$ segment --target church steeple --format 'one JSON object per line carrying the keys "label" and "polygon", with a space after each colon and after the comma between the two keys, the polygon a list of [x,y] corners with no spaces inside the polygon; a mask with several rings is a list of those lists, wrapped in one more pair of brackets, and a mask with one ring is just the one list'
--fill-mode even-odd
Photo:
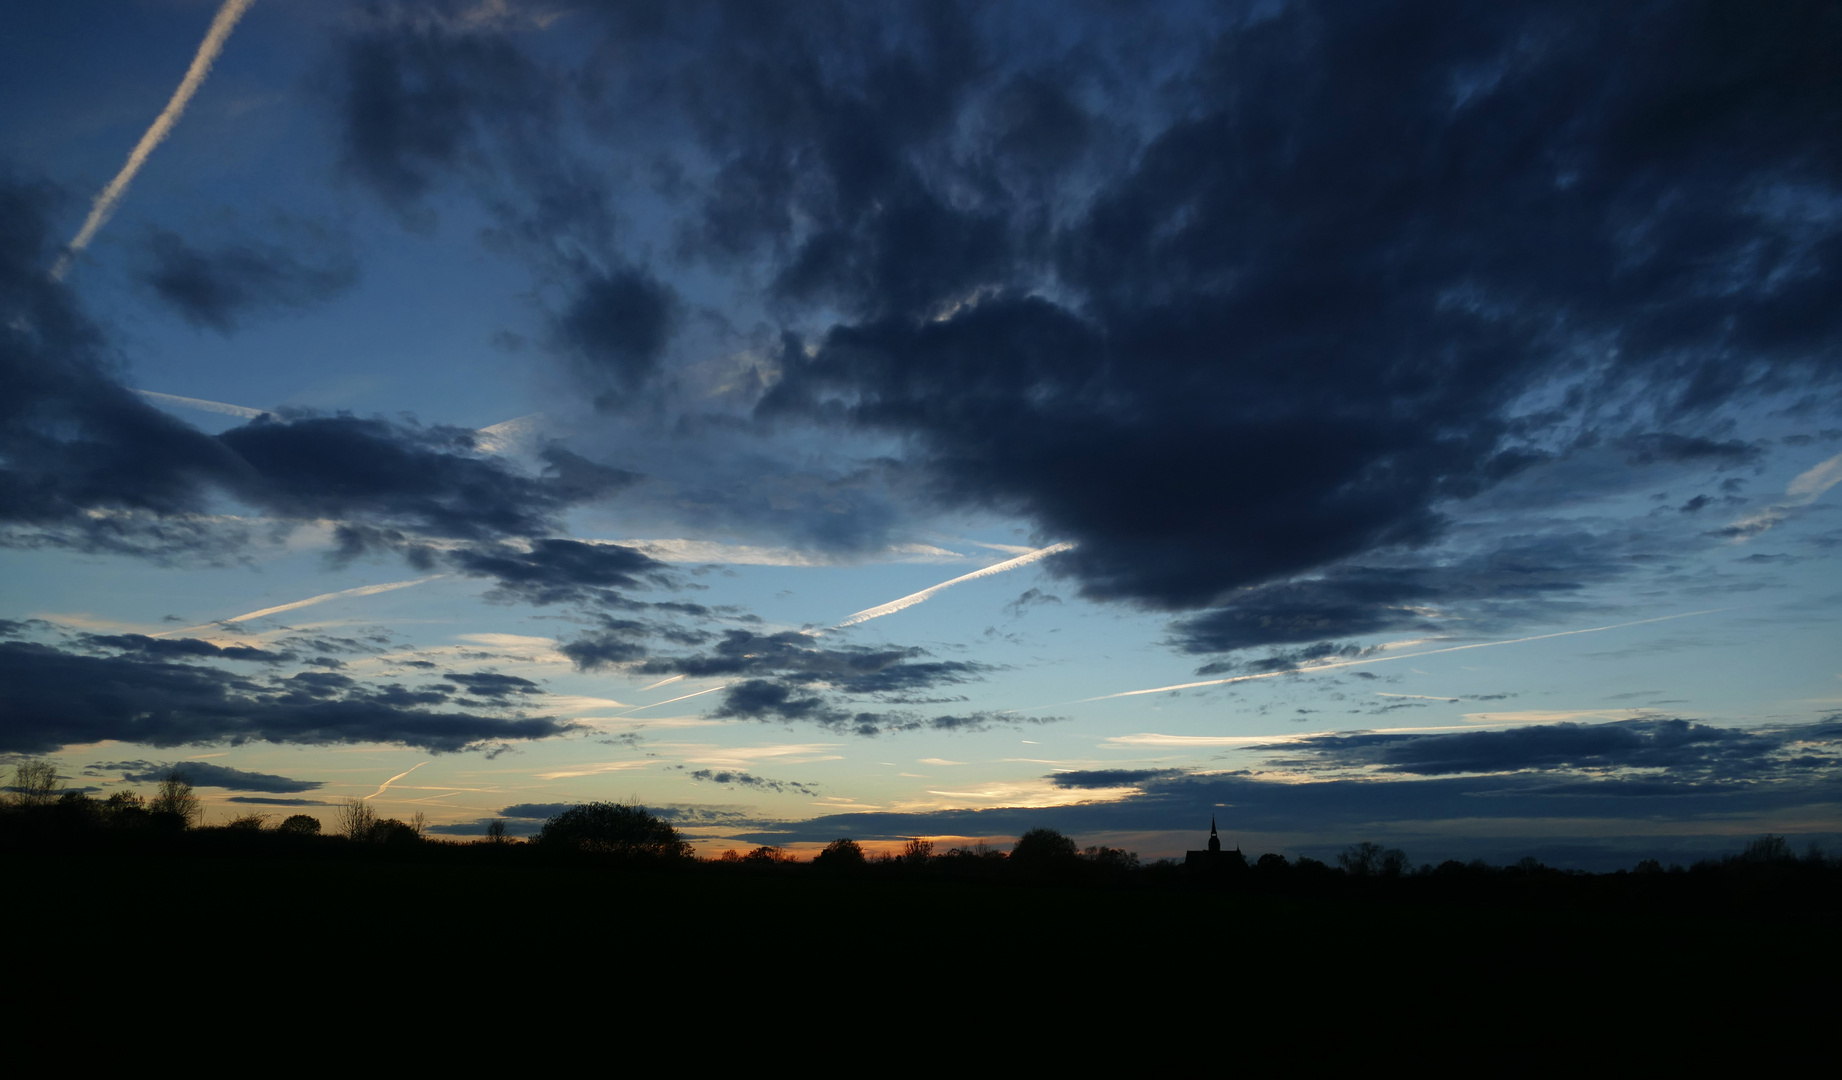
{"label": "church steeple", "polygon": [[1217,832],[1216,821],[1212,814],[1211,821],[1211,827],[1207,847],[1210,852],[1220,852],[1222,847]]}

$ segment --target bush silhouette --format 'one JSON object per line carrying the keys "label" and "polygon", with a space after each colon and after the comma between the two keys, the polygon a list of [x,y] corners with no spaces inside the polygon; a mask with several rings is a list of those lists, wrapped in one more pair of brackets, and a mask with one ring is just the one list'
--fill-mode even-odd
{"label": "bush silhouette", "polygon": [[841,838],[830,843],[813,858],[813,865],[833,869],[841,869],[861,867],[865,865],[866,859],[861,847],[853,839]]}
{"label": "bush silhouette", "polygon": [[322,826],[319,820],[309,815],[303,814],[296,814],[290,816],[280,823],[277,830],[283,834],[307,836],[316,836],[320,834]]}
{"label": "bush silhouette", "polygon": [[1024,833],[1014,845],[1010,857],[1017,865],[1031,867],[1043,867],[1073,862],[1079,853],[1074,840],[1051,828],[1035,828]]}
{"label": "bush silhouette", "polygon": [[537,839],[544,846],[636,858],[671,860],[688,859],[692,853],[691,845],[682,839],[673,828],[641,807],[604,802],[596,802],[573,807],[547,820]]}

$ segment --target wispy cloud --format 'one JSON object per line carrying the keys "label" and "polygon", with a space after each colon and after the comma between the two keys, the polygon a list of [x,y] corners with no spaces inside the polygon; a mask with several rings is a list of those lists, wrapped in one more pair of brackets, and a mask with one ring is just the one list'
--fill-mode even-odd
{"label": "wispy cloud", "polygon": [[1246,675],[1191,682],[1097,696],[1069,703],[1075,704],[1235,683],[1295,674],[1309,674],[1321,671],[1361,666],[1475,649],[1517,644],[1575,635],[1593,633],[1713,613],[1724,609],[1707,609],[1697,611],[1589,628],[1579,629],[1498,641],[1475,643],[1394,655],[1325,663]]}
{"label": "wispy cloud", "polygon": [[236,24],[254,0],[224,0],[184,77],[164,108],[133,150],[121,170],[95,198],[91,211],[77,234],[54,265],[50,276],[59,281],[66,275],[76,256],[82,252],[114,212],[134,178],[152,152],[170,133],[205,80]]}
{"label": "wispy cloud", "polygon": [[1013,570],[1060,552],[1072,549],[1073,543],[1063,542],[1031,552],[955,578],[890,602],[857,612],[836,625],[833,629],[840,629],[894,613],[924,602],[944,590],[965,582]]}
{"label": "wispy cloud", "polygon": [[133,391],[155,404],[193,409],[229,415],[247,419],[255,419],[267,414],[265,410],[220,402],[138,389]]}

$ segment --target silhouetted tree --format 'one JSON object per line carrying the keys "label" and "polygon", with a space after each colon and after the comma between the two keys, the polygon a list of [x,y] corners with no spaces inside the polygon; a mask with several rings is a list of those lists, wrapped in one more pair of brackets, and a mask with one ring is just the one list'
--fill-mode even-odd
{"label": "silhouetted tree", "polygon": [[1351,846],[1338,855],[1338,863],[1348,873],[1354,876],[1365,877],[1373,875],[1379,872],[1383,850],[1379,844],[1365,841]]}
{"label": "silhouetted tree", "polygon": [[48,805],[56,800],[61,783],[55,764],[45,761],[24,761],[15,766],[14,772],[13,795],[17,802],[26,806],[39,806]]}
{"label": "silhouetted tree", "polygon": [[248,812],[234,818],[225,824],[225,828],[243,831],[262,831],[270,814],[255,812]]}
{"label": "silhouetted tree", "polygon": [[303,814],[294,814],[282,821],[278,827],[278,831],[284,834],[304,836],[316,836],[320,834],[322,826],[319,820],[309,815]]}
{"label": "silhouetted tree", "polygon": [[1266,853],[1261,855],[1255,864],[1254,868],[1264,874],[1282,874],[1290,868],[1288,863],[1283,855],[1275,853]]}
{"label": "silhouetted tree", "polygon": [[547,820],[538,837],[542,846],[567,848],[635,858],[677,860],[691,858],[692,848],[673,828],[641,807],[604,802],[575,806]]}
{"label": "silhouetted tree", "polygon": [[1772,834],[1765,834],[1748,843],[1742,855],[1742,859],[1748,862],[1763,863],[1795,861],[1795,856],[1788,841],[1783,836]]}
{"label": "silhouetted tree", "polygon": [[395,845],[415,844],[421,840],[421,835],[412,824],[392,818],[378,821],[371,829],[368,838],[371,842]]}
{"label": "silhouetted tree", "polygon": [[341,804],[337,813],[337,832],[348,840],[364,842],[370,839],[378,821],[375,811],[364,799],[347,799]]}
{"label": "silhouetted tree", "polygon": [[1078,857],[1078,850],[1074,841],[1058,831],[1047,828],[1035,828],[1024,833],[1013,846],[1010,858],[1017,865],[1030,868],[1046,867],[1061,864],[1071,863]]}
{"label": "silhouetted tree", "polygon": [[797,861],[794,857],[785,852],[777,846],[763,845],[751,851],[740,859],[744,863],[758,865],[772,865]]}
{"label": "silhouetted tree", "polygon": [[149,812],[158,817],[165,817],[169,820],[177,820],[181,828],[191,827],[203,819],[204,809],[191,784],[182,778],[177,771],[172,771],[160,782],[156,794],[149,804]]}
{"label": "silhouetted tree", "polygon": [[1140,861],[1136,853],[1124,849],[1101,846],[1091,846],[1080,854],[1083,859],[1101,869],[1117,873],[1127,873],[1139,869]]}
{"label": "silhouetted tree", "polygon": [[848,838],[840,838],[830,843],[814,857],[813,862],[815,866],[831,869],[846,869],[859,868],[865,865],[866,859],[861,847],[856,841]]}
{"label": "silhouetted tree", "polygon": [[506,842],[506,826],[503,819],[494,819],[488,822],[486,829],[486,837],[489,842],[497,844]]}
{"label": "silhouetted tree", "polygon": [[920,838],[911,838],[904,849],[902,858],[905,864],[911,866],[924,866],[933,855],[933,845],[931,841]]}

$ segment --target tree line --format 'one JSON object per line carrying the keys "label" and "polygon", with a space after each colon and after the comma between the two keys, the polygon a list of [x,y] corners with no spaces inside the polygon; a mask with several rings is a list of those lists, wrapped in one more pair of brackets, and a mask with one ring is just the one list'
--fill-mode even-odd
{"label": "tree line", "polygon": [[[1549,867],[1532,857],[1501,867],[1479,860],[1415,865],[1404,850],[1366,841],[1347,846],[1331,864],[1310,857],[1265,853],[1250,861],[1238,851],[1221,852],[1197,866],[1166,858],[1144,863],[1135,852],[1104,846],[1083,846],[1051,827],[1027,830],[1008,849],[983,842],[941,849],[924,837],[909,838],[898,852],[869,853],[853,838],[838,838],[806,860],[772,844],[701,859],[679,830],[643,807],[602,801],[574,806],[547,819],[536,835],[514,844],[496,819],[479,841],[434,840],[420,811],[406,821],[379,816],[366,799],[348,799],[336,807],[330,832],[312,815],[248,812],[216,826],[203,827],[204,808],[193,787],[175,770],[160,781],[151,797],[120,791],[101,799],[64,789],[54,764],[31,760],[17,765],[0,805],[0,842],[83,846],[84,837],[106,836],[118,840],[210,833],[250,843],[315,843],[459,852],[470,849],[665,867],[705,866],[718,870],[825,875],[892,874],[1062,882],[1181,883],[1282,891],[1319,890],[1336,881],[1462,883],[1595,877]],[[1739,854],[1686,867],[1646,858],[1617,876],[1660,878],[1720,871],[1794,871],[1842,879],[1842,865],[1812,843],[1800,854],[1784,836],[1768,834],[1750,841]]]}

